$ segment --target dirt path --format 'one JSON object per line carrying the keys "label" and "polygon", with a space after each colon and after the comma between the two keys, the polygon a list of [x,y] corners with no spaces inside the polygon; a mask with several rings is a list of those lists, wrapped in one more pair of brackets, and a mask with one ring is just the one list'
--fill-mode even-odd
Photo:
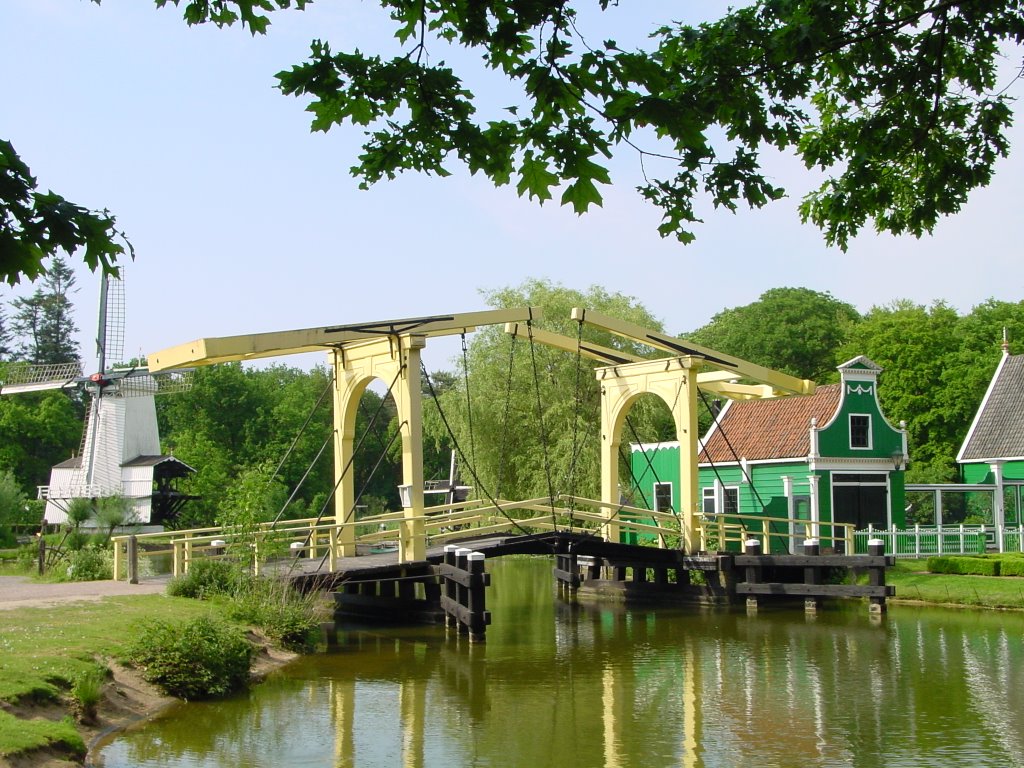
{"label": "dirt path", "polygon": [[24,607],[44,607],[72,601],[95,601],[111,596],[163,593],[166,588],[166,580],[148,581],[138,584],[110,580],[102,581],[50,583],[33,582],[30,578],[19,576],[0,576],[0,611]]}

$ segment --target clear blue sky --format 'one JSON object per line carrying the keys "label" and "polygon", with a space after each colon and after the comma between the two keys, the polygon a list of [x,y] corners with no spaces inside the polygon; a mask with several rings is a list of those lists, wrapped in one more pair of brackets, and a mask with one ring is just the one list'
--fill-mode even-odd
{"label": "clear blue sky", "polygon": [[[304,60],[313,37],[366,50],[393,49],[386,20],[377,3],[317,1],[307,11],[275,14],[269,36],[253,38],[240,28],[187,27],[174,7],[158,11],[151,0],[2,0],[0,4],[0,63],[5,74],[0,114],[0,138],[10,139],[43,186],[82,204],[112,210],[136,247],[137,260],[126,267],[128,314],[126,355],[151,352],[196,338],[483,309],[479,290],[514,285],[534,276],[582,289],[594,284],[636,297],[675,334],[697,328],[726,307],[748,304],[770,287],[801,286],[831,293],[863,310],[904,297],[923,304],[943,298],[964,312],[988,297],[1016,301],[1024,297],[1024,268],[1021,264],[1022,129],[1014,130],[1015,155],[1000,164],[994,184],[974,194],[963,214],[941,222],[934,236],[920,240],[863,233],[845,253],[826,247],[818,230],[800,224],[795,210],[799,195],[813,183],[796,162],[783,158],[771,165],[776,180],[787,184],[793,197],[758,212],[707,211],[694,245],[658,237],[659,214],[635,193],[640,163],[626,151],[616,158],[614,186],[606,189],[604,207],[582,217],[551,203],[539,206],[458,169],[447,180],[410,174],[361,192],[348,170],[359,150],[362,134],[348,126],[312,135],[303,102],[275,91],[273,74]],[[607,21],[621,42],[681,13],[677,3],[629,0]],[[75,262],[83,356],[91,360],[97,278]],[[427,365],[444,368],[455,349],[439,345]],[[726,4],[709,3],[700,6],[710,14]],[[26,292],[2,289],[1,300]]]}

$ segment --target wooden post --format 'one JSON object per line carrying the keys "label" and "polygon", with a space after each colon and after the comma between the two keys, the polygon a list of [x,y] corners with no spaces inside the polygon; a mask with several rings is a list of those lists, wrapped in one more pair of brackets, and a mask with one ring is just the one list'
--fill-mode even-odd
{"label": "wooden post", "polygon": [[[128,537],[127,546],[127,579],[130,584],[139,584],[138,567],[138,543],[136,534]],[[116,546],[119,549],[121,545],[119,542]]]}
{"label": "wooden post", "polygon": [[[804,568],[804,583],[807,585],[817,585],[821,583],[821,574],[819,566],[808,566]],[[816,557],[820,554],[820,543],[818,539],[805,539],[803,547],[804,555]],[[817,613],[821,605],[821,598],[817,596],[810,596],[805,599],[805,612],[812,614]]]}
{"label": "wooden post", "polygon": [[[471,552],[468,548],[458,548],[455,552],[455,565],[459,570],[464,572],[468,570],[467,565],[467,559]],[[460,606],[468,606],[468,596],[469,588],[460,584],[455,583],[456,601]],[[464,625],[460,622],[457,622],[460,632],[468,631],[468,626]]]}
{"label": "wooden post", "polygon": [[38,551],[38,571],[39,575],[43,575],[45,573],[46,551],[46,542],[44,537],[40,535],[38,543],[39,544]]}
{"label": "wooden post", "polygon": [[[457,599],[456,588],[455,582],[448,578],[443,578],[443,586],[442,588],[444,597],[453,601]],[[449,544],[444,547],[443,562],[449,566],[454,567],[456,563],[455,558],[455,553],[459,548],[458,546]],[[450,612],[445,611],[445,623],[446,627],[453,627],[457,625],[457,619]]]}
{"label": "wooden post", "polygon": [[[869,579],[870,586],[885,586],[885,565],[879,567],[873,566],[868,569]],[[886,601],[884,596],[876,597],[872,595],[869,599],[869,614],[876,615],[880,615],[886,611]],[[868,543],[868,554],[871,556],[885,556],[885,551],[884,542],[880,539],[870,539]]]}
{"label": "wooden post", "polygon": [[485,639],[485,629],[489,621],[489,616],[486,611],[486,603],[485,592],[486,588],[485,569],[485,555],[481,552],[470,552],[466,559],[466,569],[469,573],[472,580],[468,592],[466,605],[470,612],[469,637],[471,643],[482,643]]}
{"label": "wooden post", "polygon": [[[762,567],[758,565],[747,565],[745,573],[745,579],[748,584],[756,584],[762,582]],[[761,556],[762,552],[761,542],[756,539],[750,538],[745,543],[745,554],[749,556]],[[759,606],[759,598],[755,595],[749,595],[746,599],[746,609],[748,614],[757,614]]]}

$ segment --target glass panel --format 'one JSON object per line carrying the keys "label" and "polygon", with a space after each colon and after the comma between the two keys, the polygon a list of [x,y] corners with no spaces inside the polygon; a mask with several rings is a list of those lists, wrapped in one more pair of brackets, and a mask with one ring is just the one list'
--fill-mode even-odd
{"label": "glass panel", "polygon": [[1020,513],[1020,503],[1019,486],[1004,486],[1004,517],[1006,525],[1019,525],[1021,520]]}
{"label": "glass panel", "polygon": [[970,491],[960,492],[944,490],[942,502],[942,521],[944,525],[991,525],[993,521],[993,491]]}
{"label": "glass panel", "polygon": [[935,493],[930,491],[906,491],[906,521],[908,528],[915,525],[928,526],[936,525],[935,514]]}
{"label": "glass panel", "polygon": [[726,514],[733,513],[738,513],[738,488],[734,487],[724,489],[724,511]]}
{"label": "glass panel", "polygon": [[655,483],[654,488],[655,502],[654,507],[656,511],[670,511],[672,508],[672,487],[671,483]]}
{"label": "glass panel", "polygon": [[708,487],[703,489],[703,501],[702,510],[705,515],[711,515],[715,514],[715,491],[714,487]]}

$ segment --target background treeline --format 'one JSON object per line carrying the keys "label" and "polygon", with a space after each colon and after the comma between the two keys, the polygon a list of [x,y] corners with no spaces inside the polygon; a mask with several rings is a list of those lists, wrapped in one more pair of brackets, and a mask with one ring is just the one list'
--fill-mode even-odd
{"label": "background treeline", "polygon": [[[937,482],[956,480],[954,457],[998,361],[1004,327],[1014,353],[1024,351],[1024,302],[986,301],[963,315],[940,300],[927,307],[903,301],[873,308],[865,314],[829,294],[802,288],[775,288],[751,304],[722,311],[703,326],[679,336],[822,384],[837,380],[836,365],[863,353],[884,368],[879,394],[891,422],[907,421],[911,454],[908,481]],[[451,450],[459,452],[461,480],[483,497],[528,498],[563,492],[595,497],[599,473],[598,450],[599,383],[588,359],[509,337],[497,326],[470,335],[465,356],[452,361],[451,370],[423,372],[426,478],[447,479]],[[163,448],[198,470],[185,489],[199,497],[177,523],[181,527],[224,521],[235,506],[257,504],[260,517],[333,515],[334,464],[329,370],[321,366],[308,371],[280,364],[259,368],[231,364],[198,369],[191,392],[157,398]],[[81,437],[81,406],[75,394],[49,393],[0,397],[0,472],[8,472],[31,498],[37,485],[48,483],[49,467],[77,452]],[[634,353],[649,354],[638,345],[568,320],[571,306],[584,306],[661,331],[662,323],[636,299],[595,287],[581,292],[543,281],[531,281],[483,294],[489,307],[541,306],[545,314],[538,327]],[[358,455],[352,470],[360,505],[372,512],[398,507],[397,486],[401,481],[400,446],[394,407],[381,384],[364,394],[357,422]],[[626,425],[622,443],[675,439],[668,407],[654,397],[640,398]],[[37,348],[26,342],[21,324],[4,348],[4,360],[38,360]],[[702,428],[711,424],[710,410],[702,403]]]}

